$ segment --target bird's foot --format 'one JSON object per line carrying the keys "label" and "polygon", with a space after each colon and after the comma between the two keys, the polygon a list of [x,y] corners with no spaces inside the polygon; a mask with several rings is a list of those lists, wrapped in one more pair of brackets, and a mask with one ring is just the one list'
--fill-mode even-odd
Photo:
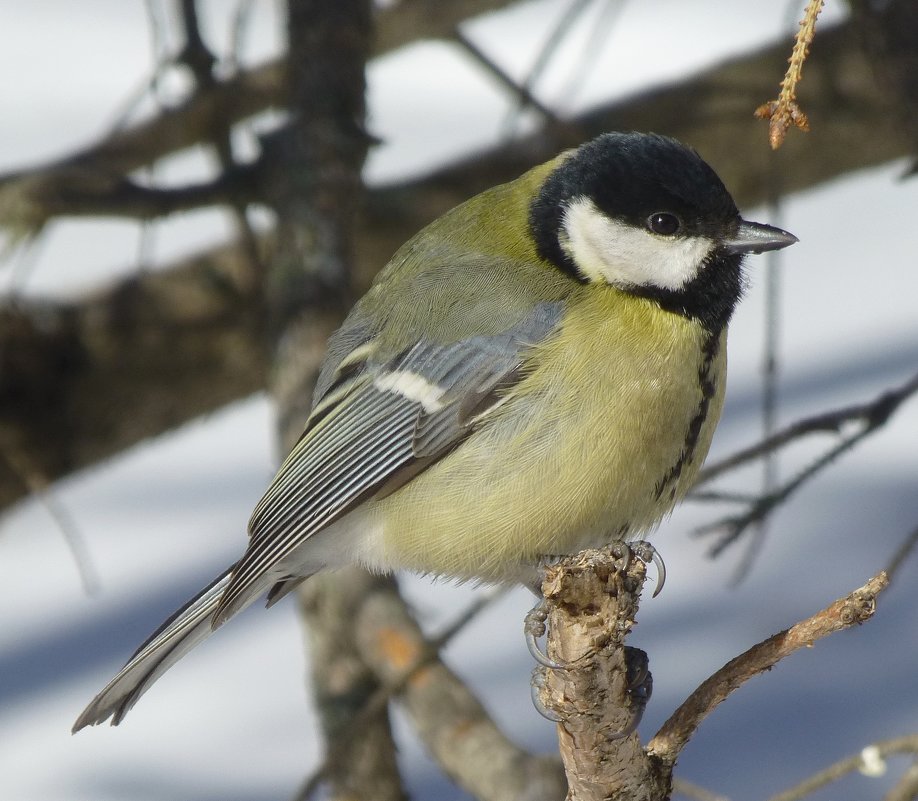
{"label": "bird's foot", "polygon": [[661,592],[666,580],[666,569],[665,564],[658,550],[647,541],[638,540],[630,542],[616,542],[611,545],[611,551],[620,561],[619,569],[623,572],[627,570],[630,565],[632,558],[637,558],[646,564],[653,563],[657,571],[657,581],[652,597],[656,597]]}
{"label": "bird's foot", "polygon": [[532,670],[530,685],[532,703],[538,714],[552,722],[559,723],[565,719],[558,712],[549,708],[543,703],[540,693],[544,686],[546,681],[546,668],[538,666]]}
{"label": "bird's foot", "polygon": [[527,613],[524,619],[524,631],[526,644],[530,653],[538,664],[551,670],[567,670],[567,665],[552,660],[539,646],[538,640],[546,634],[546,623],[549,610],[547,601],[543,598],[531,609]]}
{"label": "bird's foot", "polygon": [[629,736],[637,729],[652,694],[652,676],[649,670],[649,657],[643,650],[626,645],[625,650],[627,687],[626,692],[629,699],[631,708],[631,719],[619,732],[609,735],[610,739],[622,739]]}

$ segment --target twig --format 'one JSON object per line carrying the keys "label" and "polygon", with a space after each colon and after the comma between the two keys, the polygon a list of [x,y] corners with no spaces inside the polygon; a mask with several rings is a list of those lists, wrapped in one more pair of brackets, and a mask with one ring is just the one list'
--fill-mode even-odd
{"label": "twig", "polygon": [[231,42],[226,62],[230,72],[239,71],[242,61],[241,55],[244,47],[244,40],[248,31],[254,5],[253,0],[238,0],[237,4],[232,16],[231,31]]}
{"label": "twig", "polygon": [[758,497],[746,512],[740,515],[726,517],[705,526],[700,527],[693,532],[697,536],[715,534],[719,535],[709,551],[712,557],[716,557],[727,547],[736,541],[749,526],[761,523],[777,507],[785,501],[808,480],[813,477],[843,454],[852,449],[874,429],[868,427],[847,438],[829,450],[790,480],[770,493]]}
{"label": "twig", "polygon": [[555,125],[561,125],[560,121],[552,110],[535,97],[526,87],[518,84],[492,59],[463,33],[458,27],[453,34],[454,40],[477,62],[499,81],[506,86],[518,97],[521,104],[534,108],[550,122]]}
{"label": "twig", "polygon": [[[763,375],[761,404],[762,438],[766,439],[774,434],[777,426],[780,338],[782,320],[781,307],[780,278],[784,255],[778,251],[772,251],[766,254],[766,298],[763,361]],[[740,559],[732,574],[730,582],[735,587],[749,574],[765,542],[768,531],[768,519],[764,517],[754,523]],[[781,225],[780,180],[775,160],[771,158],[768,174],[769,218],[776,225]],[[779,485],[778,455],[776,451],[771,451],[764,455],[762,462],[761,495],[768,495],[774,492]]]}
{"label": "twig", "polygon": [[694,801],[731,801],[728,797],[717,794],[695,784],[679,778],[673,778],[673,796],[683,796]]}
{"label": "twig", "polygon": [[214,83],[213,70],[217,59],[206,45],[200,32],[196,4],[196,0],[179,0],[178,5],[186,42],[176,58],[176,63],[183,64],[191,71],[198,86],[203,89],[209,89]]}
{"label": "twig", "polygon": [[918,796],[918,761],[915,761],[906,771],[895,786],[885,796],[884,801],[914,801]]}
{"label": "twig", "polygon": [[753,446],[742,450],[704,469],[696,485],[700,485],[732,468],[773,452],[779,448],[813,432],[841,432],[846,423],[861,422],[862,428],[844,435],[841,440],[793,478],[771,491],[749,501],[721,493],[692,493],[689,498],[701,500],[736,500],[750,505],[743,514],[728,516],[695,530],[696,535],[718,535],[710,550],[711,556],[716,556],[739,538],[748,527],[762,521],[778,506],[785,501],[806,482],[873,433],[884,426],[900,405],[918,391],[918,374],[898,388],[886,391],[870,402],[842,408],[798,421]]}
{"label": "twig", "polygon": [[865,403],[844,407],[802,419],[751,446],[706,466],[701,472],[695,486],[699,486],[734,468],[780,448],[811,433],[839,433],[847,423],[862,421],[870,432],[882,427],[902,403],[918,391],[918,373],[897,388],[885,391],[874,399]]}
{"label": "twig", "polygon": [[608,40],[616,23],[626,6],[626,0],[605,0],[605,6],[591,25],[592,30],[588,42],[583,46],[578,61],[567,78],[559,97],[564,98],[566,110],[571,108],[577,92],[585,84],[602,49]]}
{"label": "twig", "polygon": [[510,110],[502,127],[504,137],[509,138],[513,135],[515,125],[519,118],[520,114],[527,106],[538,107],[529,102],[533,88],[545,69],[551,61],[556,51],[577,19],[586,9],[593,0],[574,0],[562,13],[536,57],[535,61],[517,92],[518,98],[516,107]]}
{"label": "twig", "polygon": [[754,646],[729,662],[699,686],[665,723],[649,743],[647,749],[649,754],[667,765],[673,765],[682,750],[702,721],[735,690],[754,676],[771,668],[779,661],[800,648],[811,646],[816,640],[869,619],[875,613],[877,596],[889,585],[885,572],[880,572],[861,587],[812,616]]}
{"label": "twig", "polygon": [[885,570],[890,582],[892,582],[903,564],[918,544],[918,526],[911,533],[903,542],[892,557]]}
{"label": "twig", "polygon": [[44,508],[55,524],[71,554],[84,592],[89,596],[97,594],[100,584],[97,572],[88,553],[81,531],[67,509],[48,488],[48,482],[27,464],[20,454],[3,443],[0,447],[0,457],[27,488],[30,495]]}
{"label": "twig", "polygon": [[824,0],[809,0],[804,17],[800,24],[790,59],[788,69],[782,81],[778,98],[759,106],[754,113],[756,117],[769,120],[769,143],[773,150],[779,149],[791,124],[803,131],[809,131],[809,123],[806,115],[797,103],[796,94],[797,85],[801,81],[803,65],[809,53],[809,47],[814,37],[816,20],[824,4]]}
{"label": "twig", "polygon": [[881,741],[865,747],[859,753],[833,764],[795,786],[772,797],[767,801],[798,801],[817,790],[856,770],[874,772],[882,768],[882,760],[889,756],[900,754],[918,754],[918,733],[897,738]]}
{"label": "twig", "polygon": [[[195,77],[198,92],[207,92],[216,85],[215,70],[217,59],[206,45],[201,34],[197,15],[196,0],[179,0],[180,9],[185,38],[185,44],[175,62],[186,65]],[[249,279],[253,285],[264,272],[256,235],[247,216],[248,199],[237,195],[232,195],[227,200],[239,233],[240,251],[247,261],[249,272]],[[214,132],[211,142],[223,173],[229,175],[235,174],[239,167],[234,156],[230,131],[227,127],[215,124],[208,128]],[[235,22],[238,26],[246,17],[239,8]],[[234,28],[234,36],[241,36],[241,28]],[[234,46],[240,42],[234,39]]]}

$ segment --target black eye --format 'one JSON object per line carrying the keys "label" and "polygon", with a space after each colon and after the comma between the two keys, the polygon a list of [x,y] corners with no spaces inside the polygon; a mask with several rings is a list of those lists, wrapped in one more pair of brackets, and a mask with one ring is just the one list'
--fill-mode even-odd
{"label": "black eye", "polygon": [[660,235],[669,236],[673,235],[680,229],[681,223],[679,219],[676,215],[665,212],[657,212],[649,216],[646,221],[647,228],[652,232]]}

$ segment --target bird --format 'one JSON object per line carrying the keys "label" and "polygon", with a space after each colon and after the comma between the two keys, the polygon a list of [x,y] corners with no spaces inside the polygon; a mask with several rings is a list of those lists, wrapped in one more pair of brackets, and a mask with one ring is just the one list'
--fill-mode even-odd
{"label": "bird", "polygon": [[799,240],[781,228],[745,220],[718,175],[695,150],[670,137],[649,133],[610,131],[477,195],[434,220],[399,249],[330,338],[303,431],[250,516],[248,545],[240,559],[160,626],[78,717],[73,731],[110,719],[115,726],[166,670],[229,619],[264,594],[269,606],[316,572],[352,564],[382,573],[401,569],[462,580],[535,585],[544,559],[640,537],[655,528],[689,490],[706,455],[724,402],[727,326],[745,288],[744,256],[787,247]]}

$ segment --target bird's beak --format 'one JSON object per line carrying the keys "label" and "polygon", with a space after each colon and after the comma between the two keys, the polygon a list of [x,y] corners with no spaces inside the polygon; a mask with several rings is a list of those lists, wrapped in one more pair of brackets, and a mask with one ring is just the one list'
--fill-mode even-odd
{"label": "bird's beak", "polygon": [[734,254],[755,253],[782,249],[797,242],[798,238],[791,233],[770,225],[741,220],[736,232],[723,243],[727,251]]}

